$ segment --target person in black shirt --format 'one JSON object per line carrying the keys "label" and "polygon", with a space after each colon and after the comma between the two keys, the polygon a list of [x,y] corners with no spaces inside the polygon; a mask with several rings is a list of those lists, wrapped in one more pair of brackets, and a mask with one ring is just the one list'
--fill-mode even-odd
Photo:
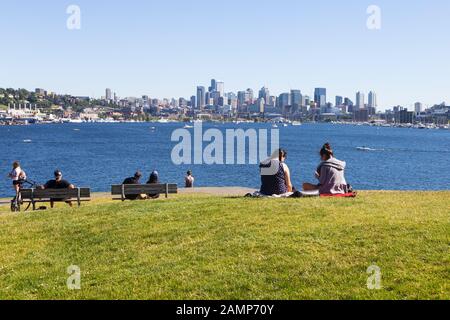
{"label": "person in black shirt", "polygon": [[[154,170],[151,174],[148,181],[147,180],[147,184],[158,184],[160,183],[159,179],[159,175],[158,171]],[[160,196],[160,194],[148,194],[147,196],[151,199],[158,199]]]}
{"label": "person in black shirt", "polygon": [[[142,176],[141,172],[137,171],[134,176],[125,179],[122,184],[125,185],[138,185],[140,184],[140,180]],[[143,199],[143,196],[147,197],[144,195],[126,195],[125,198],[129,200],[134,200]]]}
{"label": "person in black shirt", "polygon": [[[67,181],[62,179],[62,172],[59,170],[55,170],[54,174],[55,178],[54,180],[49,180],[45,185],[40,188],[44,190],[47,189],[73,189],[76,187],[75,186]],[[64,201],[65,202],[71,207],[72,207],[72,202],[62,199],[52,198],[54,199],[50,199],[50,205],[52,209],[54,206],[54,202],[60,202]]]}

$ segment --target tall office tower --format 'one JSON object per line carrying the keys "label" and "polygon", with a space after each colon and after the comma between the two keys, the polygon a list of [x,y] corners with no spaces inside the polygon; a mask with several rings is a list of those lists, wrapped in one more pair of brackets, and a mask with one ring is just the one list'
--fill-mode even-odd
{"label": "tall office tower", "polygon": [[107,88],[106,90],[105,99],[109,101],[112,100],[112,93],[111,89]]}
{"label": "tall office tower", "polygon": [[216,81],[216,89],[215,91],[219,92],[220,96],[220,97],[224,97],[225,91],[224,82],[222,81]]}
{"label": "tall office tower", "polygon": [[291,102],[290,103],[292,106],[293,107],[297,109],[301,107],[302,103],[302,95],[300,90],[291,90],[290,99]]}
{"label": "tall office tower", "polygon": [[314,98],[314,102],[315,102],[317,107],[320,108],[324,113],[324,109],[326,109],[326,88],[317,88],[315,89]]}
{"label": "tall office tower", "polygon": [[302,107],[308,107],[310,104],[310,97],[307,95],[303,95],[302,98],[302,104],[301,102]]}
{"label": "tall office tower", "polygon": [[259,98],[258,101],[259,111],[261,114],[265,113],[265,102],[264,98]]}
{"label": "tall office tower", "polygon": [[343,97],[341,96],[336,96],[335,106],[338,107],[343,105]]}
{"label": "tall office tower", "polygon": [[239,91],[237,97],[237,101],[238,99],[237,103],[239,108],[243,106],[245,103],[246,105],[246,92],[244,91]]}
{"label": "tall office tower", "polygon": [[377,104],[377,96],[375,92],[374,91],[370,91],[368,97],[368,102],[369,108],[373,108],[376,109],[378,105]]}
{"label": "tall office tower", "polygon": [[268,88],[264,87],[260,89],[258,96],[259,99],[264,99],[266,104],[267,102],[268,104],[270,97],[270,93]]}
{"label": "tall office tower", "polygon": [[208,89],[208,92],[212,92],[217,90],[217,81],[214,79],[211,80],[211,85]]}
{"label": "tall office tower", "polygon": [[196,105],[196,96],[191,96],[190,101],[190,105],[192,109],[195,109]]}
{"label": "tall office tower", "polygon": [[288,93],[282,93],[279,97],[278,101],[279,103],[278,107],[282,109],[290,105],[290,94]]}
{"label": "tall office tower", "polygon": [[356,110],[364,109],[365,107],[365,97],[364,93],[358,92],[357,91],[356,98],[356,106],[355,104]]}
{"label": "tall office tower", "polygon": [[246,103],[250,105],[251,104],[253,104],[254,98],[254,93],[252,89],[248,88],[246,91]]}
{"label": "tall office tower", "polygon": [[197,109],[203,110],[205,106],[205,97],[206,93],[205,91],[205,87],[201,86],[198,86],[197,89]]}
{"label": "tall office tower", "polygon": [[415,112],[418,114],[422,112],[423,111],[423,107],[422,103],[418,102],[416,103],[415,104]]}

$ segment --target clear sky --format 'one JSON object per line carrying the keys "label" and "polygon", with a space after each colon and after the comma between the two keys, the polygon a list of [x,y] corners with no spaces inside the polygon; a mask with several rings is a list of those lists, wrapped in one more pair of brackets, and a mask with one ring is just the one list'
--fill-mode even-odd
{"label": "clear sky", "polygon": [[[329,101],[333,103],[335,94],[348,96],[354,100],[356,91],[376,90],[381,109],[400,104],[408,107],[418,100],[427,105],[450,100],[450,0],[340,0],[316,0],[312,1],[290,0],[229,0],[225,1],[199,0],[116,0],[38,0],[0,0],[1,19],[0,87],[34,89],[38,86],[54,92],[101,97],[108,86],[121,97],[147,95],[154,97],[188,97],[194,94],[196,85],[208,85],[210,77],[225,81],[226,91],[235,91],[252,87],[255,91],[266,85],[274,96],[292,89],[301,89],[304,94],[313,95],[313,87],[327,87]],[[67,6],[77,4],[81,10],[81,29],[69,31],[66,26]],[[368,6],[374,4],[381,8],[381,30],[369,30],[366,25]]]}

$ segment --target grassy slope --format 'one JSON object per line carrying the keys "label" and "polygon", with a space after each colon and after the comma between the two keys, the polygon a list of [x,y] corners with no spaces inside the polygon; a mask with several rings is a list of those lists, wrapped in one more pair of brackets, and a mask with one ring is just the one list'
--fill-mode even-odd
{"label": "grassy slope", "polygon": [[[75,299],[79,298],[122,299],[399,299],[450,299],[450,193],[373,193],[365,192],[357,199],[334,199],[264,200],[225,198],[202,196],[179,196],[166,201],[122,203],[98,200],[79,209],[61,207],[51,211],[16,216],[5,212],[5,207],[0,208],[0,262],[0,299]],[[66,288],[67,266],[80,265],[82,274],[82,291],[70,291]],[[375,263],[382,269],[383,290],[368,291],[366,269]]]}

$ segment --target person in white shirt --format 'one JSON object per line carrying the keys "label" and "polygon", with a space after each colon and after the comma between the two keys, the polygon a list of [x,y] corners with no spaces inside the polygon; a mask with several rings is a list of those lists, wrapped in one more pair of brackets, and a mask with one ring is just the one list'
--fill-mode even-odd
{"label": "person in white shirt", "polygon": [[11,178],[13,183],[13,186],[16,192],[16,194],[18,194],[20,189],[21,184],[27,179],[25,171],[22,170],[18,161],[13,162],[13,169],[9,174],[9,178]]}

